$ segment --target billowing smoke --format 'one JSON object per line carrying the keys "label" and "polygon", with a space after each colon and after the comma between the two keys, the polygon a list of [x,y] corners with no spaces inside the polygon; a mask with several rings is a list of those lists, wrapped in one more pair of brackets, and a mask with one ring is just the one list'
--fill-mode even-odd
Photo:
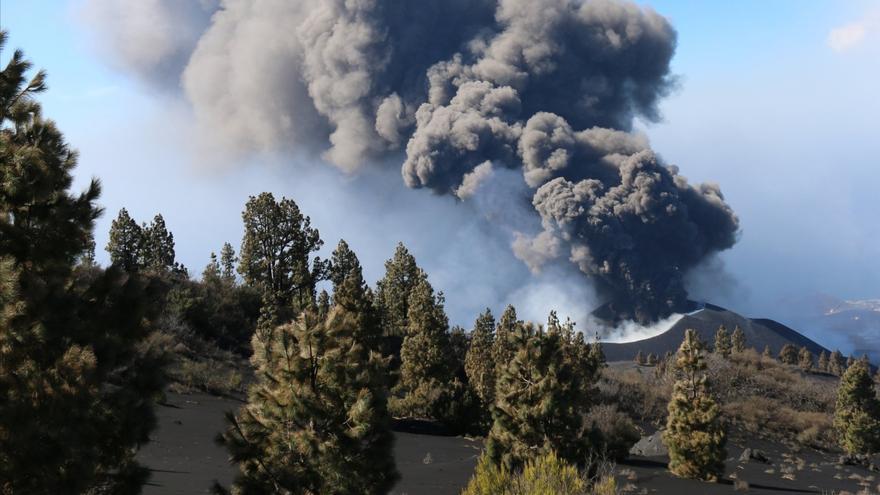
{"label": "billowing smoke", "polygon": [[[651,322],[680,310],[686,303],[684,275],[708,257],[735,244],[739,222],[716,185],[693,185],[651,150],[645,137],[631,132],[634,120],[657,121],[657,102],[675,86],[669,67],[677,35],[666,19],[651,10],[625,2],[606,0],[395,0],[223,0],[217,9],[201,0],[190,0],[184,11],[214,12],[207,25],[200,16],[146,15],[163,26],[146,25],[124,18],[121,0],[90,0],[86,9],[117,15],[92,15],[118,50],[114,56],[141,76],[142,61],[171,60],[164,66],[173,68],[182,52],[187,61],[171,84],[181,86],[204,130],[220,144],[247,151],[276,150],[321,154],[325,160],[350,173],[364,166],[400,165],[404,184],[478,204],[501,169],[521,174],[521,186],[502,199],[513,210],[531,202],[530,214],[541,221],[538,229],[511,226],[513,251],[534,273],[563,262],[591,281],[599,295],[609,300],[618,318]],[[201,32],[196,43],[177,40],[156,44],[154,53],[131,49],[143,29],[176,32]],[[143,2],[142,9],[167,10],[165,1]],[[191,18],[185,29],[177,25]]]}

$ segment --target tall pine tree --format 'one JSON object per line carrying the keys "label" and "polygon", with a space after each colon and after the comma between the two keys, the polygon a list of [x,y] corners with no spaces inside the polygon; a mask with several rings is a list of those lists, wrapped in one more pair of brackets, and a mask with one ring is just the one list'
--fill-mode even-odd
{"label": "tall pine tree", "polygon": [[689,328],[678,351],[674,367],[676,375],[673,394],[668,407],[668,414],[667,428],[663,434],[663,439],[669,451],[669,469],[675,476],[716,482],[723,475],[726,452],[725,447],[727,436],[721,417],[721,409],[711,394],[707,376],[705,372],[707,367],[696,332]]}
{"label": "tall pine tree", "polygon": [[417,278],[418,282],[411,292],[408,303],[407,327],[401,350],[400,380],[398,386],[403,398],[400,402],[399,413],[421,417],[437,417],[445,394],[449,393],[448,387],[453,377],[451,362],[452,350],[450,344],[448,330],[448,321],[444,311],[442,295],[436,296],[423,271]]}
{"label": "tall pine tree", "polygon": [[495,375],[495,363],[493,357],[493,351],[495,335],[495,321],[491,312],[488,308],[476,319],[471,335],[470,343],[465,360],[465,367],[470,384],[486,409],[490,409],[494,403]]}
{"label": "tall pine tree", "polygon": [[165,273],[171,271],[175,266],[175,246],[173,234],[168,231],[162,214],[157,214],[149,226],[142,227],[143,236],[144,238],[142,248],[143,251],[142,258],[143,267],[154,273]]}
{"label": "tall pine tree", "polygon": [[[134,460],[137,447],[146,442],[155,424],[153,401],[163,386],[165,357],[162,343],[151,331],[150,323],[155,315],[149,301],[159,297],[154,286],[113,266],[106,271],[92,270],[82,277],[75,275],[74,264],[91,244],[93,224],[102,211],[95,205],[101,189],[94,179],[82,194],[70,193],[77,157],[53,122],[44,118],[34,95],[46,89],[44,72],[26,79],[31,65],[18,50],[0,74],[0,291],[0,492],[20,494],[136,493],[149,473]],[[0,52],[6,40],[6,32],[0,32]]]}
{"label": "tall pine tree", "polygon": [[358,324],[358,317],[340,306],[336,306],[324,320],[312,311],[303,312],[295,322],[275,328],[266,340],[255,338],[253,363],[256,369],[256,381],[250,386],[248,402],[236,415],[228,415],[229,426],[222,439],[242,472],[233,485],[233,493],[244,494],[272,493],[285,494],[383,494],[388,492],[397,479],[392,449],[393,441],[387,407],[386,359],[363,345],[365,329]]}
{"label": "tall pine tree", "polygon": [[731,337],[733,349],[733,352],[740,353],[744,352],[746,347],[746,339],[745,334],[741,328],[737,325],[736,325]]}
{"label": "tall pine tree", "polygon": [[726,358],[729,357],[732,350],[732,343],[730,335],[724,325],[721,325],[717,331],[715,337],[714,352],[719,355]]}
{"label": "tall pine tree", "polygon": [[410,296],[415,286],[419,283],[423,273],[419,268],[414,257],[403,244],[399,243],[392,258],[386,261],[385,266],[386,271],[385,275],[377,284],[377,303],[381,309],[385,331],[390,336],[404,337],[408,324],[409,304]]}
{"label": "tall pine tree", "polygon": [[245,230],[240,255],[239,270],[247,284],[269,293],[273,298],[273,302],[282,312],[299,311],[314,304],[316,295],[316,286],[318,282],[327,278],[329,264],[318,257],[310,257],[323,246],[319,231],[311,226],[310,218],[304,215],[292,199],[283,198],[277,202],[271,193],[265,192],[249,199],[242,214]]}
{"label": "tall pine tree", "polygon": [[112,263],[129,272],[138,271],[143,265],[142,253],[145,241],[143,231],[136,221],[132,219],[126,209],[122,208],[116,218],[111,225],[109,240],[106,250],[109,254]]}

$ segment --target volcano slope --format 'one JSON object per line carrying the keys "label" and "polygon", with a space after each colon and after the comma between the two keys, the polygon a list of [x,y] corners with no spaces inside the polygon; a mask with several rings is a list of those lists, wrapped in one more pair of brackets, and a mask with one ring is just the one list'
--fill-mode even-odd
{"label": "volcano slope", "polygon": [[698,308],[685,315],[668,330],[658,335],[646,339],[623,343],[603,342],[602,347],[608,362],[632,360],[640,350],[646,356],[649,352],[661,357],[668,352],[675,353],[683,340],[686,329],[695,329],[702,340],[711,344],[719,327],[723,324],[731,333],[738,325],[746,335],[746,346],[761,351],[768,345],[775,357],[785,344],[791,344],[798,348],[805,347],[817,357],[822,351],[831,352],[819,344],[794,330],[774,320],[757,318],[753,319],[745,317],[721,307],[710,304],[699,305],[692,303]]}

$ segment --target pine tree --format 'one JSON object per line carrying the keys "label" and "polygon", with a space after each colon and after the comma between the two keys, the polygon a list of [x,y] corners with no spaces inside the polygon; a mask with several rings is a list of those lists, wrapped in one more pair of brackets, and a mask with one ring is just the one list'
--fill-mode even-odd
{"label": "pine tree", "polygon": [[848,454],[872,454],[880,451],[880,405],[871,379],[869,366],[867,362],[861,360],[856,362],[846,370],[840,382],[835,411],[834,426],[838,434],[840,445]]}
{"label": "pine tree", "polygon": [[822,372],[829,372],[829,360],[827,355],[824,349],[823,348],[818,359],[818,370]]}
{"label": "pine tree", "polygon": [[855,358],[851,355],[847,357],[844,371],[848,369],[856,362]]}
{"label": "pine tree", "polygon": [[382,311],[383,325],[387,335],[404,337],[408,324],[409,300],[414,287],[418,284],[423,273],[418,266],[415,259],[403,244],[399,243],[392,258],[385,262],[386,274],[377,284],[377,302]]}
{"label": "pine tree", "polygon": [[732,349],[732,344],[730,335],[724,325],[721,325],[717,331],[715,337],[714,352],[719,355],[725,358],[729,357]]}
{"label": "pine tree", "polygon": [[175,247],[173,234],[167,230],[163,215],[157,214],[149,226],[144,225],[141,229],[143,234],[142,253],[142,261],[143,267],[154,273],[166,273],[172,270],[175,266]]}
{"label": "pine tree", "polygon": [[676,377],[673,394],[668,407],[669,413],[666,430],[663,434],[663,439],[669,450],[669,469],[675,476],[711,481],[717,481],[723,476],[724,468],[726,433],[721,416],[721,409],[711,394],[707,376],[704,372],[707,368],[695,330],[687,329],[683,343],[678,351],[675,367]]}
{"label": "pine tree", "polygon": [[276,327],[267,341],[255,337],[253,363],[256,369],[256,380],[249,390],[248,403],[236,415],[228,415],[229,426],[222,439],[242,472],[233,485],[233,493],[273,493],[296,494],[316,493],[361,494],[383,494],[388,492],[397,479],[392,449],[393,441],[387,409],[386,359],[362,345],[364,328],[357,325],[358,317],[337,305],[324,320],[307,310],[294,323]]}
{"label": "pine tree", "polygon": [[490,409],[494,403],[495,375],[495,363],[493,357],[493,351],[495,335],[495,321],[490,309],[487,308],[476,320],[471,334],[470,343],[465,359],[465,368],[469,382],[486,409]]}
{"label": "pine tree", "polygon": [[639,365],[644,365],[646,364],[645,357],[644,353],[640,350],[639,350],[634,358],[634,362]]}
{"label": "pine tree", "polygon": [[203,271],[202,277],[202,281],[206,284],[212,287],[217,287],[221,282],[221,271],[219,262],[215,253],[211,251],[210,260]]}
{"label": "pine tree", "polygon": [[518,320],[515,308],[511,305],[508,305],[502,314],[496,328],[495,338],[493,344],[493,359],[496,369],[495,375],[497,379],[501,372],[500,368],[504,368],[511,361],[516,350],[513,346],[513,341],[509,338],[522,322]]}
{"label": "pine tree", "polygon": [[487,453],[494,463],[512,471],[522,466],[527,460],[555,451],[561,458],[577,464],[583,464],[594,447],[594,439],[585,432],[584,413],[590,408],[598,365],[590,359],[590,347],[575,337],[570,326],[558,325],[545,331],[531,324],[516,322],[513,331],[496,334],[496,338],[506,338],[510,347],[514,352],[512,359],[499,369],[496,387],[496,403],[493,413],[494,422],[487,440]]}
{"label": "pine tree", "polygon": [[[159,296],[156,285],[114,267],[107,270],[93,270],[81,277],[75,275],[75,262],[89,249],[95,220],[102,212],[95,204],[100,194],[100,184],[94,179],[81,194],[70,193],[77,155],[51,120],[45,119],[35,95],[46,89],[44,72],[26,80],[31,64],[17,50],[0,74],[0,294],[0,492],[20,494],[135,493],[150,474],[135,461],[136,448],[145,442],[156,423],[152,404],[164,385],[165,344],[150,331],[156,308],[147,302]],[[0,53],[7,38],[5,30],[0,32]]]}
{"label": "pine tree", "polygon": [[358,324],[364,328],[366,341],[364,343],[372,350],[382,353],[381,342],[382,333],[381,322],[381,317],[374,303],[374,295],[363,279],[362,270],[359,260],[353,251],[349,249],[347,244],[342,239],[333,253],[330,274],[330,278],[333,283],[333,305],[338,305],[357,315],[360,320]]}
{"label": "pine tree", "polygon": [[732,341],[733,351],[737,353],[741,353],[745,351],[746,347],[746,339],[745,334],[741,328],[737,324],[732,335]]}
{"label": "pine tree", "polygon": [[779,361],[784,364],[791,365],[796,365],[798,362],[798,352],[796,348],[790,343],[786,343],[781,349],[779,355]]}
{"label": "pine tree", "polygon": [[334,292],[336,292],[346,278],[354,271],[361,272],[361,267],[358,259],[354,252],[349,247],[345,240],[340,240],[332,255],[330,262],[329,275],[329,279],[333,285]]}
{"label": "pine tree", "polygon": [[267,291],[273,296],[277,306],[282,309],[291,307],[295,312],[308,307],[315,303],[317,282],[326,279],[329,264],[318,257],[311,259],[311,255],[319,250],[323,244],[318,230],[312,227],[309,216],[304,216],[294,201],[286,198],[276,201],[271,193],[265,192],[249,199],[242,214],[245,232],[240,253],[239,271],[248,285]]}
{"label": "pine tree", "polygon": [[223,280],[230,286],[234,286],[236,279],[236,264],[238,261],[235,251],[231,244],[227,242],[222,247],[220,254],[220,267]]}
{"label": "pine tree", "polygon": [[829,372],[837,376],[842,376],[846,368],[846,361],[842,354],[839,350],[835,350],[831,355],[829,365]]}
{"label": "pine tree", "polygon": [[798,357],[798,365],[803,371],[808,372],[812,370],[813,366],[813,354],[804,346],[802,346],[799,352]]}
{"label": "pine tree", "polygon": [[452,380],[452,371],[450,365],[451,350],[448,332],[448,321],[444,311],[442,294],[437,297],[423,272],[418,278],[418,282],[411,292],[408,305],[407,327],[401,350],[401,359],[399,391],[403,396],[399,411],[405,414],[420,417],[437,417],[438,412],[437,408],[443,399],[443,394],[448,392],[447,386]]}
{"label": "pine tree", "polygon": [[106,250],[110,255],[111,262],[128,272],[135,272],[144,266],[142,256],[145,240],[143,231],[136,221],[132,219],[126,209],[122,208],[116,218],[111,225],[109,240]]}
{"label": "pine tree", "polygon": [[331,305],[329,293],[325,290],[322,290],[319,294],[316,305],[318,314],[320,317],[325,318],[329,313]]}

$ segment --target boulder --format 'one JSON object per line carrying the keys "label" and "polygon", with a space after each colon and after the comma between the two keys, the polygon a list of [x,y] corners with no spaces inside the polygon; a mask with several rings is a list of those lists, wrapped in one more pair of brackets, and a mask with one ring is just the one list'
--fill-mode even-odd
{"label": "boulder", "polygon": [[768,456],[762,450],[749,448],[745,448],[739,458],[739,462],[749,462],[754,461],[759,462],[765,464],[772,464]]}
{"label": "boulder", "polygon": [[662,430],[656,432],[652,435],[644,436],[630,449],[630,454],[644,457],[663,456],[668,455],[668,450],[662,440]]}

